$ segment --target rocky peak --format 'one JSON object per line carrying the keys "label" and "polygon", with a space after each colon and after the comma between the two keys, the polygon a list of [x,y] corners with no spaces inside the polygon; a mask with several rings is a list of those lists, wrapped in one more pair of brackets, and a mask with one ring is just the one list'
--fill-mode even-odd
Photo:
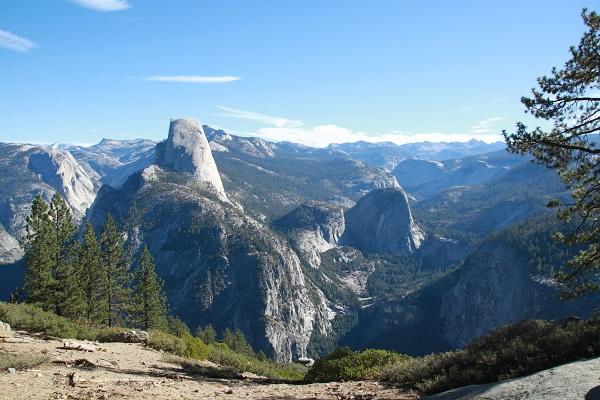
{"label": "rocky peak", "polygon": [[355,206],[347,211],[345,215],[346,223],[346,229],[341,243],[353,246],[364,252],[373,252],[403,254],[410,254],[420,247],[424,239],[424,233],[413,220],[406,193],[402,188],[386,188],[372,191],[359,200]]}
{"label": "rocky peak", "polygon": [[41,147],[37,150],[29,155],[29,169],[33,172],[39,175],[42,181],[52,187],[60,193],[71,207],[77,217],[82,217],[85,213],[87,209],[94,201],[96,193],[96,185],[93,183],[96,177],[92,177],[73,157],[69,151],[51,148]]}
{"label": "rocky peak", "polygon": [[227,197],[208,142],[201,125],[196,121],[184,118],[179,119],[171,120],[167,140],[158,144],[156,150],[156,164],[161,167],[167,168],[176,171],[189,173],[195,176],[199,180],[210,185],[222,199],[227,199]]}

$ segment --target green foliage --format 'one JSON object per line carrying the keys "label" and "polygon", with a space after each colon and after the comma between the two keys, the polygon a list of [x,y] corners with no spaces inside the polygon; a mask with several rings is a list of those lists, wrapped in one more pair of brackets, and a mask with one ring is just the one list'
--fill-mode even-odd
{"label": "green foliage", "polygon": [[349,348],[345,347],[336,350],[327,357],[317,360],[313,367],[309,370],[305,377],[306,382],[324,382],[353,380],[378,379],[383,368],[392,364],[406,361],[410,358],[405,355],[389,351],[369,349],[362,351],[353,351]]}
{"label": "green foliage", "polygon": [[77,243],[74,236],[76,229],[69,207],[59,194],[54,193],[49,207],[39,195],[35,197],[32,203],[31,212],[27,219],[26,235],[21,243],[25,251],[25,262],[26,266],[25,287],[27,294],[27,301],[38,304],[47,310],[52,310],[59,315],[74,317],[81,314],[83,303],[83,298],[75,267],[77,259]]}
{"label": "green foliage", "polygon": [[241,331],[237,329],[234,333],[228,328],[226,328],[223,334],[223,341],[227,346],[230,349],[237,353],[250,355],[254,355],[254,352],[250,345]]}
{"label": "green foliage", "polygon": [[103,322],[100,310],[104,310],[107,308],[106,297],[102,294],[106,292],[107,282],[107,277],[102,268],[102,251],[99,244],[91,223],[87,220],[84,230],[83,241],[79,250],[79,255],[77,263],[78,267],[79,282],[83,292],[83,320],[91,324],[98,324]]}
{"label": "green foliage", "polygon": [[150,330],[149,333],[150,339],[149,337],[148,346],[152,348],[181,356],[185,354],[187,348],[186,343],[182,338],[173,335],[168,333],[157,330]]}
{"label": "green foliage", "polygon": [[185,336],[192,336],[191,331],[187,325],[183,321],[177,317],[169,316],[168,319],[168,330],[171,334],[181,338]]}
{"label": "green foliage", "polygon": [[203,328],[199,326],[196,332],[196,336],[206,344],[211,344],[215,343],[217,339],[217,335],[215,330],[213,326],[210,324]]}
{"label": "green foliage", "polygon": [[426,393],[433,393],[467,385],[487,383],[526,375],[565,363],[600,355],[600,320],[575,320],[556,323],[544,321],[524,321],[495,331],[474,341],[463,350],[414,358],[391,365],[385,369],[382,379],[407,388],[417,389]]}
{"label": "green foliage", "polygon": [[133,287],[132,318],[135,324],[141,327],[145,330],[152,329],[166,329],[167,325],[167,311],[166,298],[163,291],[163,283],[156,273],[153,259],[147,247],[148,246],[144,246],[139,259],[138,266],[134,271]]}
{"label": "green foliage", "polygon": [[36,195],[32,203],[30,215],[26,218],[26,235],[20,243],[25,252],[25,257],[26,268],[24,288],[27,295],[27,300],[32,303],[38,304],[45,309],[49,309],[50,305],[48,301],[51,297],[51,289],[53,282],[51,264],[52,263],[50,233],[51,229],[47,205],[40,195]]}
{"label": "green foliage", "polygon": [[186,348],[183,355],[186,357],[195,359],[199,360],[203,360],[207,359],[210,355],[211,351],[210,346],[206,344],[198,338],[188,335],[186,335],[182,338],[186,345]]}
{"label": "green foliage", "polygon": [[551,75],[538,78],[538,88],[532,89],[532,97],[523,97],[522,102],[528,112],[538,119],[549,121],[554,125],[551,130],[545,130],[540,127],[530,130],[520,121],[514,133],[503,132],[509,151],[522,154],[529,153],[540,163],[557,170],[562,179],[571,190],[572,198],[566,201],[556,200],[549,202],[548,207],[559,207],[559,218],[577,223],[576,228],[565,234],[557,235],[558,239],[570,245],[577,244],[586,246],[570,262],[571,271],[557,273],[557,279],[568,285],[565,296],[571,298],[599,288],[600,257],[600,168],[598,142],[597,138],[600,131],[600,98],[597,94],[600,84],[600,15],[584,9],[582,13],[583,21],[588,28],[577,46],[570,49],[571,57],[562,68],[553,68]]}
{"label": "green foliage", "polygon": [[63,198],[57,192],[52,197],[48,213],[50,222],[51,252],[51,266],[53,277],[51,289],[51,299],[56,314],[74,318],[80,316],[83,309],[83,294],[78,281],[75,267],[77,254],[77,243],[75,239],[76,226],[73,220],[70,208]]}
{"label": "green foliage", "polygon": [[0,303],[0,320],[8,323],[15,329],[44,333],[51,336],[66,338],[71,338],[95,340],[95,333],[92,329],[78,324],[64,317],[58,316],[52,312],[46,311],[36,305],[30,304],[18,304]]}
{"label": "green foliage", "polygon": [[230,349],[225,345],[221,343],[217,343],[211,346],[211,353],[208,359],[211,361],[223,366],[228,367],[239,373],[247,371],[259,375],[274,379],[301,380],[304,376],[306,372],[306,368],[298,364],[282,364],[267,360],[262,360],[255,356],[237,353]]}
{"label": "green foliage", "polygon": [[127,314],[130,302],[130,291],[128,287],[130,275],[128,266],[126,262],[123,245],[124,243],[122,234],[119,231],[111,215],[109,214],[102,229],[100,243],[103,254],[102,261],[102,265],[103,271],[106,277],[106,289],[104,295],[106,307],[102,312],[104,321],[108,327],[118,326],[124,323]]}

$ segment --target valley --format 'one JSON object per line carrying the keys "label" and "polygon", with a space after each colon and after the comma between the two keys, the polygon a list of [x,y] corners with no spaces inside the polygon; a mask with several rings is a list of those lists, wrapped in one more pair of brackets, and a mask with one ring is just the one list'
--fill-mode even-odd
{"label": "valley", "polygon": [[[495,328],[524,319],[587,316],[591,311],[587,301],[560,303],[551,284],[553,275],[570,254],[548,239],[558,228],[544,202],[567,194],[558,177],[529,159],[480,143],[437,145],[343,144],[322,149],[237,136],[188,120],[171,120],[168,139],[157,144],[147,140],[119,141],[106,139],[92,147],[2,145],[3,179],[2,250],[6,280],[1,295],[7,300],[22,276],[20,240],[31,200],[37,193],[49,200],[54,191],[64,196],[78,221],[89,220],[98,230],[109,213],[126,235],[132,256],[146,244],[155,258],[158,275],[164,280],[170,311],[193,329],[211,324],[220,333],[226,328],[242,331],[253,347],[283,362],[305,357],[321,357],[342,344],[357,348],[378,347],[416,355],[459,348]],[[463,158],[438,159],[456,153]],[[18,184],[7,184],[18,177]]]}

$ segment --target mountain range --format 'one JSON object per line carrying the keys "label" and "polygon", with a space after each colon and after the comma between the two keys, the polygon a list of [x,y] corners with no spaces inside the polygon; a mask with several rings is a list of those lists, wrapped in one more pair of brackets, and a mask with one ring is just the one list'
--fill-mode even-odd
{"label": "mountain range", "polygon": [[585,316],[592,312],[588,302],[560,302],[552,276],[572,251],[551,240],[552,233],[563,228],[545,208],[547,200],[569,196],[555,172],[533,163],[530,159],[505,152],[501,143],[422,143],[398,146],[390,143],[348,143],[319,148],[233,135],[188,119],[171,120],[166,140],[157,143],[149,140],[103,140],[94,147],[0,143],[0,261],[0,296],[6,299],[22,277],[20,240],[31,200],[38,193],[48,200],[56,190],[66,199],[78,221],[88,218],[97,230],[110,212],[126,235],[133,253],[146,244],[155,258],[157,271],[163,280],[171,311],[193,328],[211,323],[219,331],[229,328],[242,330],[255,349],[264,351],[281,361],[325,354],[338,345],[391,348],[415,355],[459,347],[494,328],[525,318],[558,318],[574,314]]}

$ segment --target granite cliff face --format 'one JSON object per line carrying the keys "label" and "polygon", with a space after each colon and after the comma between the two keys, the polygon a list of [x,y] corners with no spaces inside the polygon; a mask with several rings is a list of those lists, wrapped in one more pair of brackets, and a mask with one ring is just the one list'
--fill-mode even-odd
{"label": "granite cliff face", "polygon": [[[553,279],[554,271],[561,266],[572,256],[574,251],[553,240],[552,233],[555,229],[560,229],[553,215],[542,215],[491,235],[476,249],[467,256],[460,268],[427,285],[421,287],[406,296],[383,301],[364,311],[360,318],[360,322],[348,336],[348,343],[362,347],[380,347],[386,344],[399,351],[415,354],[424,354],[463,347],[474,339],[495,329],[525,319],[560,319],[572,316],[589,317],[600,295],[565,302],[558,298],[559,291]],[[401,341],[393,341],[394,337],[402,337]]]}
{"label": "granite cliff face", "polygon": [[29,169],[34,173],[38,175],[41,181],[49,185],[59,192],[64,198],[66,202],[70,205],[76,216],[80,217],[84,216],[87,209],[93,202],[97,188],[94,181],[97,181],[98,177],[87,172],[73,157],[69,152],[55,149],[41,148],[29,155]]}
{"label": "granite cliff face", "polygon": [[308,264],[314,268],[318,268],[321,263],[321,258],[320,254],[337,246],[339,240],[343,234],[345,229],[344,213],[343,208],[324,203],[314,202],[308,202],[298,207],[286,215],[274,222],[274,227],[278,230],[287,234],[293,244],[301,254]]}
{"label": "granite cliff face", "polygon": [[224,188],[207,139],[201,125],[196,121],[189,119],[177,119],[170,122],[168,137],[166,141],[157,145],[156,152],[156,164],[161,167],[170,169],[174,171],[190,173],[195,176],[198,180],[211,186],[222,199],[227,199]]}
{"label": "granite cliff face", "polygon": [[100,176],[103,184],[107,184],[116,187],[120,187],[130,175],[145,168],[154,162],[156,142],[145,139],[122,140],[110,139],[102,139],[99,143],[89,147],[69,145],[60,145],[61,148],[70,152],[77,161],[89,171]]}
{"label": "granite cliff face", "polygon": [[342,239],[342,243],[355,247],[366,253],[378,253],[409,254],[415,252],[421,245],[425,237],[423,232],[413,220],[412,215],[406,194],[402,188],[391,188],[387,189],[374,190],[359,200],[357,204],[346,212],[346,228]]}
{"label": "granite cliff face", "polygon": [[[92,202],[99,187],[99,175],[88,171],[78,163],[68,151],[41,146],[0,143],[0,210],[0,223],[4,228],[5,232],[14,239],[20,239],[24,232],[25,219],[30,211],[31,202],[36,195],[40,195],[48,202],[55,192],[59,192],[70,206],[76,219],[81,219]],[[5,248],[14,248],[14,242],[4,235],[6,240],[1,240]]]}
{"label": "granite cliff face", "polygon": [[134,245],[146,244],[155,256],[157,271],[165,281],[165,288],[172,312],[184,319],[192,327],[210,323],[220,330],[226,327],[242,330],[256,349],[266,351],[283,362],[307,355],[307,348],[314,331],[326,335],[331,332],[331,321],[335,315],[323,293],[304,275],[298,256],[266,226],[243,213],[240,208],[228,201],[224,191],[218,190],[220,180],[210,152],[197,123],[186,120],[177,120],[172,123],[168,141],[158,145],[157,163],[133,175],[119,190],[105,185],[99,193],[90,213],[92,224],[99,226],[109,211],[122,224],[129,226],[128,237],[134,239]]}

